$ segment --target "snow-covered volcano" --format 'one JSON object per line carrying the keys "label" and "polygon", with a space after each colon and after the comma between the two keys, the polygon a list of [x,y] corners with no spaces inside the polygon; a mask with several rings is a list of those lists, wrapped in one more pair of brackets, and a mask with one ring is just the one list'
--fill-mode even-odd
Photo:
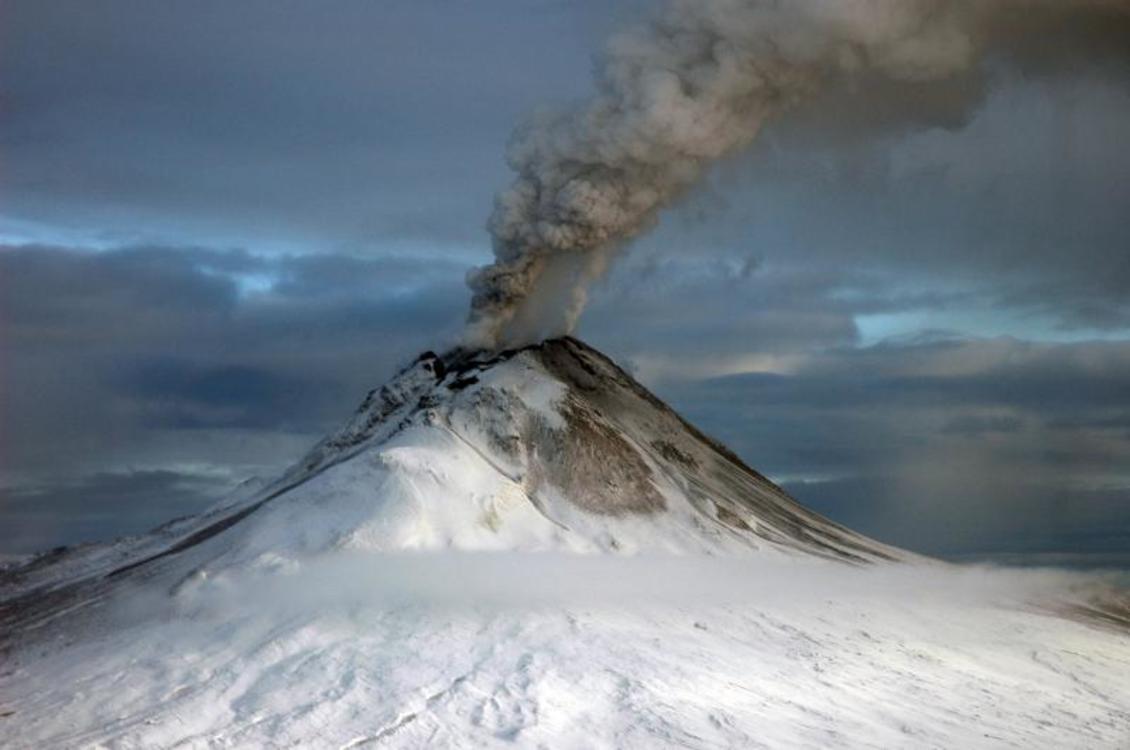
{"label": "snow-covered volcano", "polygon": [[[691,426],[599,352],[569,337],[495,355],[455,351],[441,357],[427,352],[384,386],[369,393],[350,422],[319,445],[282,479],[239,513],[252,513],[215,546],[248,562],[257,555],[344,548],[391,550],[413,549],[722,552],[760,549],[862,562],[890,558],[896,552],[810,513],[720,445]],[[217,532],[230,524],[227,516],[211,524]]]}
{"label": "snow-covered volcano", "polygon": [[169,524],[144,537],[65,551],[5,573],[0,586],[0,632],[7,664],[0,672],[0,736],[16,747],[122,746],[495,746],[975,746],[988,745],[1124,747],[1130,736],[1130,653],[1125,604],[1109,595],[1096,605],[1094,581],[1071,576],[956,571],[851,532],[801,507],[780,489],[681,418],[604,356],[575,339],[563,338],[504,353],[426,353],[365,399],[352,418],[275,482],[246,487],[208,513]]}
{"label": "snow-covered volcano", "polygon": [[393,551],[436,549],[604,552],[744,553],[819,557],[858,563],[908,556],[841,527],[805,509],[722,446],[694,428],[602,354],[575,339],[563,338],[493,355],[455,350],[442,357],[427,351],[380,388],[370,391],[352,418],[272,484],[243,492],[201,517],[174,523],[151,536],[106,548],[82,549],[9,577],[7,597],[82,581],[154,574],[163,570],[209,574],[218,568],[277,565],[286,560],[341,549]]}
{"label": "snow-covered volcano", "polygon": [[255,510],[219,547],[246,555],[339,547],[388,550],[417,549],[719,552],[758,549],[815,555],[859,562],[890,558],[895,552],[806,511],[769,481],[687,423],[599,352],[570,337],[492,356],[454,351],[442,357],[427,352],[383,387],[370,392],[350,422],[319,445],[251,507]]}

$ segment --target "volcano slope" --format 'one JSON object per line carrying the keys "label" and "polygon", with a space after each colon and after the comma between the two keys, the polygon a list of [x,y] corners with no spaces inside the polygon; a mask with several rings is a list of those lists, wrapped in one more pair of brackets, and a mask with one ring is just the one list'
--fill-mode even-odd
{"label": "volcano slope", "polygon": [[942,565],[875,542],[813,514],[661,403],[603,355],[571,338],[501,353],[426,353],[366,398],[353,418],[269,486],[247,486],[208,513],[167,525],[144,537],[59,552],[4,572],[0,598],[0,738],[11,747],[492,746],[569,747],[1130,747],[1130,652],[1124,597],[1099,578],[1053,571],[1014,572]]}

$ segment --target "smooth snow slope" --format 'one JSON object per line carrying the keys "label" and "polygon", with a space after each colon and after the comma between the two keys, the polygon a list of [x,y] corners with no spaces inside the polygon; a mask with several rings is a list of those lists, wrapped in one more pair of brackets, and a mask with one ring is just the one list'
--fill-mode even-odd
{"label": "smooth snow slope", "polygon": [[1130,747],[1130,643],[1126,600],[1091,578],[1046,572],[1024,574],[942,566],[884,546],[814,515],[682,420],[596,351],[570,338],[487,358],[464,353],[424,356],[366,399],[352,420],[278,480],[264,487],[249,486],[207,514],[168,525],[146,537],[56,554],[5,575],[0,585],[0,745],[7,747],[496,747]]}
{"label": "smooth snow slope", "polygon": [[287,571],[259,571],[199,580],[175,592],[141,583],[87,619],[83,633],[62,628],[6,658],[0,689],[3,745],[15,748],[307,747],[794,748],[1127,748],[1130,736],[1130,637],[1027,605],[1028,601],[1060,602],[1080,582],[1057,575],[883,565],[864,569],[823,562],[770,563],[759,559],[564,557],[517,553],[392,556],[382,553],[338,553]]}

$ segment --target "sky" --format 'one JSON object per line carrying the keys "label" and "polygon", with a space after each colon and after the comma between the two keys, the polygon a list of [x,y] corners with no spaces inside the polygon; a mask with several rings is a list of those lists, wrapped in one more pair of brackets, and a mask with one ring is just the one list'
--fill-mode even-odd
{"label": "sky", "polygon": [[[15,554],[135,533],[206,507],[250,476],[271,477],[351,412],[364,393],[421,350],[453,345],[467,313],[466,273],[492,257],[485,225],[495,194],[510,181],[505,155],[509,134],[531,113],[567,108],[591,93],[593,61],[609,35],[644,16],[655,3],[530,0],[297,3],[4,0],[0,19],[0,554]],[[774,119],[751,148],[720,164],[597,284],[577,334],[614,358],[683,414],[819,512],[881,539],[934,555],[1130,567],[1130,62],[1130,23],[1045,33],[946,82],[890,85],[864,79],[836,87]]]}

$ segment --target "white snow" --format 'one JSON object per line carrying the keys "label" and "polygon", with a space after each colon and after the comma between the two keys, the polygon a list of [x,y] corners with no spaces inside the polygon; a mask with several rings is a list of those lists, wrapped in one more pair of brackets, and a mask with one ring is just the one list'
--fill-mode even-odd
{"label": "white snow", "polygon": [[635,747],[1126,748],[1130,736],[1130,637],[1031,607],[1028,600],[1061,601],[1087,579],[1058,573],[906,566],[862,570],[826,563],[770,563],[755,559],[569,557],[513,554],[338,554],[296,568],[225,573],[182,588],[174,597],[143,587],[125,594],[80,637],[61,637],[9,662],[0,683],[5,745],[16,748],[81,747]]}

